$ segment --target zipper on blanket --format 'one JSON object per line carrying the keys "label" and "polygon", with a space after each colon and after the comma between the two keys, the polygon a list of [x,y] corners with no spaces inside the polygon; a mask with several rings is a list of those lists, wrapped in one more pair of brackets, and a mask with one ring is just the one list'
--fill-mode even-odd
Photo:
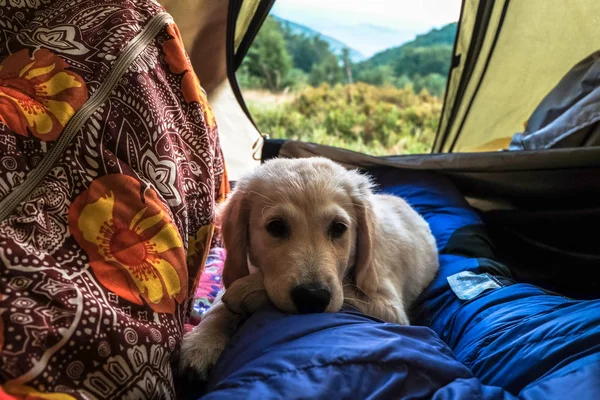
{"label": "zipper on blanket", "polygon": [[123,75],[131,64],[152,41],[166,23],[172,21],[171,14],[163,12],[155,15],[125,47],[123,51],[116,61],[104,82],[67,124],[62,134],[36,168],[28,174],[24,182],[0,201],[0,221],[6,219],[21,202],[27,199],[33,190],[38,187],[69,145],[77,133],[85,123],[101,105],[105,103]]}

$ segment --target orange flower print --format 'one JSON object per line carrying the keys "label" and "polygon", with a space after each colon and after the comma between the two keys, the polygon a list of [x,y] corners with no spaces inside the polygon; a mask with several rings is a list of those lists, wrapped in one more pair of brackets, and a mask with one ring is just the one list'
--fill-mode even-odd
{"label": "orange flower print", "polygon": [[142,298],[155,312],[166,313],[175,313],[175,302],[182,303],[187,295],[187,284],[188,274],[184,246],[177,228],[170,218],[167,210],[159,198],[155,190],[148,186],[143,186],[137,179],[121,174],[110,174],[95,180],[86,191],[79,195],[69,209],[69,228],[76,241],[88,254],[90,265],[96,277],[102,285],[124,299],[137,304],[142,304]]}
{"label": "orange flower print", "polygon": [[85,83],[81,77],[72,71],[67,71],[68,65],[64,60],[45,49],[41,49],[34,51],[31,59],[28,49],[24,49],[7,57],[0,65],[0,119],[9,129],[22,136],[32,135],[44,141],[53,141],[57,139],[67,123],[88,99],[88,92]]}
{"label": "orange flower print", "polygon": [[7,384],[0,386],[0,400],[75,400],[75,398],[67,394],[54,392],[50,393],[43,393],[38,391],[31,387],[23,385],[18,385],[7,383]]}
{"label": "orange flower print", "polygon": [[166,40],[163,44],[163,50],[165,53],[165,59],[169,67],[170,71],[176,74],[184,74],[182,80],[181,87],[186,103],[197,102],[201,105],[207,125],[211,128],[215,127],[216,121],[200,83],[188,59],[178,27],[174,23],[167,26],[167,32],[173,38]]}

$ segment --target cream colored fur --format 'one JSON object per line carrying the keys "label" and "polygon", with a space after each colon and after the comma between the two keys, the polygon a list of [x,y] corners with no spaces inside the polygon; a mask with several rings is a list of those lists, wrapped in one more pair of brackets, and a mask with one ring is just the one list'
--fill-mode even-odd
{"label": "cream colored fur", "polygon": [[[216,302],[201,323],[184,337],[181,352],[180,372],[190,369],[204,377],[217,360],[229,338],[245,318],[269,300],[282,311],[292,313],[297,311],[290,293],[297,284],[317,282],[329,288],[331,300],[325,312],[338,312],[344,302],[351,304],[366,314],[394,323],[409,325],[407,313],[414,301],[435,276],[438,268],[438,257],[435,241],[426,221],[399,197],[373,193],[370,179],[356,171],[348,170],[324,157],[302,159],[275,159],[266,162],[251,174],[240,181],[219,214],[222,235],[227,253],[223,276],[226,289],[224,296]],[[285,238],[275,238],[266,231],[266,224],[273,219],[285,220],[292,234]],[[341,237],[332,238],[330,228],[335,221],[349,227]],[[249,263],[259,271],[249,274]]]}

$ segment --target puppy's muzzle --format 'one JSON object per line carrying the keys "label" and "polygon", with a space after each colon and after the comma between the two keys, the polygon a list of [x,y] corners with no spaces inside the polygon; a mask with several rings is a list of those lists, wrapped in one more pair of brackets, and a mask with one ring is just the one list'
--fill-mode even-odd
{"label": "puppy's muzzle", "polygon": [[331,300],[331,295],[329,290],[323,286],[318,284],[302,284],[295,287],[291,292],[292,299],[299,313],[305,314],[308,313],[320,313],[325,311]]}

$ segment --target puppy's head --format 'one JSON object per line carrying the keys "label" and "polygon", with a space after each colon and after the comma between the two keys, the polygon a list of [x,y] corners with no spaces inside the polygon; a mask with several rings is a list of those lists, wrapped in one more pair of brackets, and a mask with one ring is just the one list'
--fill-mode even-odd
{"label": "puppy's head", "polygon": [[343,278],[351,273],[356,285],[367,295],[377,287],[377,277],[372,261],[372,225],[370,204],[371,184],[366,177],[323,158],[302,159],[274,159],[263,164],[249,176],[241,180],[220,211],[219,220],[227,255],[223,275],[225,287],[249,273],[248,261],[263,272],[265,288],[272,302],[285,312],[336,312],[341,308],[343,301]]}

